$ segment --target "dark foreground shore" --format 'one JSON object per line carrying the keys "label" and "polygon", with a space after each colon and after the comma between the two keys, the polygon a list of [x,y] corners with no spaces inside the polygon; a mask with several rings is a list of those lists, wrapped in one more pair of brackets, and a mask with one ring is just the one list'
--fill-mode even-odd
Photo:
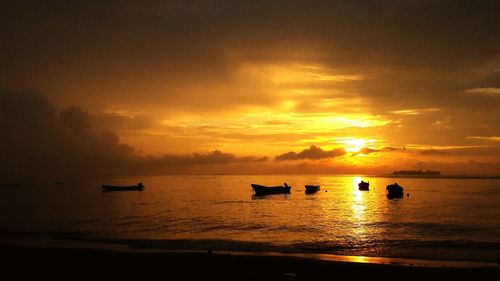
{"label": "dark foreground shore", "polygon": [[11,245],[2,245],[0,249],[2,260],[1,268],[4,274],[14,274],[17,278],[29,277],[36,273],[37,278],[47,277],[51,280],[70,280],[74,278],[111,278],[115,280],[119,278],[144,280],[153,279],[168,279],[172,277],[185,278],[198,278],[220,280],[262,279],[267,280],[291,280],[331,279],[348,276],[352,278],[372,278],[380,276],[384,278],[433,277],[468,277],[475,278],[500,276],[499,266],[475,267],[417,266],[394,264],[379,264],[322,260],[295,256],[273,256],[247,253],[237,254],[210,252],[161,252],[139,251],[117,251],[113,250],[23,246]]}

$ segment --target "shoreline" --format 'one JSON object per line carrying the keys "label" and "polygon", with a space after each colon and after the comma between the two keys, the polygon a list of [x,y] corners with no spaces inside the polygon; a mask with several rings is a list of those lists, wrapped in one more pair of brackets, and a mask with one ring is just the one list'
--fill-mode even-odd
{"label": "shoreline", "polygon": [[339,256],[327,254],[289,254],[262,252],[213,251],[151,250],[119,248],[113,249],[103,249],[84,247],[36,246],[5,244],[0,244],[0,250],[4,256],[9,258],[3,265],[7,271],[12,270],[21,263],[26,268],[36,269],[42,276],[46,275],[56,279],[69,277],[62,273],[61,269],[79,272],[83,275],[93,276],[97,274],[119,277],[136,277],[141,278],[162,275],[172,276],[235,279],[255,278],[266,279],[288,279],[331,278],[339,274],[353,277],[394,276],[403,277],[412,276],[454,276],[461,277],[496,276],[500,275],[500,268],[498,264],[490,263],[426,261],[421,260]]}
{"label": "shoreline", "polygon": [[[408,254],[404,255],[368,255],[361,253],[339,253],[324,251],[304,251],[291,245],[285,247],[264,242],[249,242],[233,240],[205,239],[117,239],[90,237],[77,237],[70,234],[56,233],[0,232],[0,247],[40,248],[49,250],[53,248],[75,250],[116,251],[114,252],[135,254],[146,253],[172,253],[197,254],[214,253],[226,255],[295,258],[323,261],[381,265],[394,265],[414,267],[438,267],[461,268],[500,268],[500,260],[498,260],[498,253],[486,259],[465,259],[451,258],[428,256],[421,256]],[[497,244],[490,247],[497,247]]]}

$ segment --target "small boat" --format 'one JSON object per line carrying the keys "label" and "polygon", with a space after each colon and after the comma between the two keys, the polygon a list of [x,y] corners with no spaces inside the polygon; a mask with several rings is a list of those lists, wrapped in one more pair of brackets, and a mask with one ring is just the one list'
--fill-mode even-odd
{"label": "small boat", "polygon": [[314,193],[320,190],[320,186],[318,185],[305,185],[305,193],[310,194]]}
{"label": "small boat", "polygon": [[360,181],[362,182],[358,183],[359,190],[361,190],[365,191],[369,190],[369,182]]}
{"label": "small boat", "polygon": [[396,183],[390,185],[387,185],[386,189],[387,191],[387,197],[390,198],[403,198],[404,196],[404,189]]}
{"label": "small boat", "polygon": [[120,186],[106,185],[102,185],[103,192],[104,191],[143,191],[145,187],[142,183],[137,184],[139,185],[129,186]]}
{"label": "small boat", "polygon": [[285,194],[290,193],[291,186],[287,186],[286,182],[284,186],[267,186],[255,184],[250,184],[253,189],[254,193],[258,196],[262,195],[277,194]]}

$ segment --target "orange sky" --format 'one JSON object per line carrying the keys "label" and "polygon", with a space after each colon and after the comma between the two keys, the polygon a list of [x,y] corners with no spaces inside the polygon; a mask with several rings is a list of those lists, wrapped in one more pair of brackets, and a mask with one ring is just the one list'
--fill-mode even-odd
{"label": "orange sky", "polygon": [[[478,3],[439,1],[389,1],[382,3],[336,1],[329,4],[297,1],[253,3],[233,1],[122,1],[118,3],[98,3],[42,4],[35,2],[1,4],[0,20],[5,40],[0,49],[1,129],[10,135],[30,136],[21,144],[13,139],[1,140],[4,153],[17,163],[11,172],[50,172],[32,163],[50,158],[54,167],[80,161],[71,171],[123,173],[134,171],[158,173],[270,173],[274,172],[363,173],[387,173],[401,169],[436,169],[448,174],[500,174],[500,38],[500,10],[495,0]],[[101,164],[98,171],[92,161],[103,163],[114,157],[130,161],[130,165]],[[38,141],[39,133],[32,124],[37,122],[49,132],[43,142]],[[89,149],[96,157],[87,157]]]}

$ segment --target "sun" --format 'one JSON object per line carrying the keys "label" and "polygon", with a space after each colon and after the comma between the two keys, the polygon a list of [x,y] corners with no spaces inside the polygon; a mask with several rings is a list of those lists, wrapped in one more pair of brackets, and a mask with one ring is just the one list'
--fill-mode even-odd
{"label": "sun", "polygon": [[346,152],[350,153],[354,153],[359,152],[368,145],[371,144],[375,143],[377,141],[374,139],[365,139],[353,137],[343,137],[341,138],[336,138],[334,141],[339,144],[343,145],[344,148]]}
{"label": "sun", "polygon": [[350,139],[345,141],[345,146],[346,144],[345,150],[348,152],[357,152],[359,151],[365,146],[366,142],[365,140],[361,139]]}

